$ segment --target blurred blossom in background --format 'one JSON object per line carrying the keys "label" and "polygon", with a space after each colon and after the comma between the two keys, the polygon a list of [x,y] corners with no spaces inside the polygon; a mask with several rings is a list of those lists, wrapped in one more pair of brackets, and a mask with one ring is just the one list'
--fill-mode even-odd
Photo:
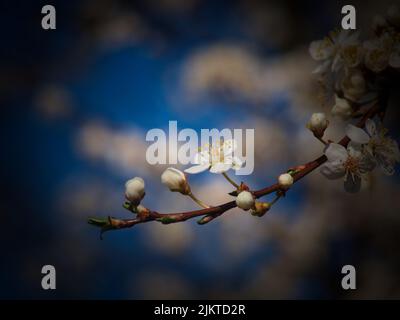
{"label": "blurred blossom in background", "polygon": [[[137,226],[132,229],[107,233],[101,242],[97,230],[86,223],[86,217],[96,215],[130,217],[122,207],[125,181],[135,176],[142,176],[146,182],[145,206],[165,212],[189,210],[196,208],[190,200],[163,187],[159,177],[166,166],[150,166],[146,161],[146,132],[153,128],[167,129],[169,120],[177,120],[179,128],[255,128],[255,173],[242,178],[255,189],[275,182],[277,176],[291,166],[309,161],[322,153],[322,146],[305,127],[310,114],[317,111],[329,112],[331,106],[319,92],[312,71],[315,65],[308,53],[308,44],[340,25],[342,1],[304,1],[300,2],[244,0],[230,1],[170,0],[138,2],[102,0],[98,1],[53,1],[57,14],[57,30],[45,31],[40,28],[42,1],[3,1],[0,7],[1,17],[0,99],[2,115],[1,211],[2,215],[0,281],[0,298],[169,299],[207,298],[400,298],[400,257],[397,246],[400,240],[400,189],[398,172],[392,177],[370,175],[368,188],[351,196],[343,191],[341,181],[327,181],[316,171],[300,182],[263,219],[235,209],[203,227],[192,221],[165,226],[154,222]],[[229,201],[231,188],[221,177],[206,173],[190,177],[192,188],[200,198],[212,204]],[[352,1],[357,10],[357,24],[367,26],[376,12],[385,12],[391,1]],[[57,289],[51,292],[40,289],[41,267],[47,264],[55,265],[57,272]],[[341,267],[346,264],[355,265],[357,272],[357,291],[341,290]],[[394,137],[399,137],[397,100],[388,111],[386,123]],[[339,121],[326,134],[336,139],[344,134]]]}

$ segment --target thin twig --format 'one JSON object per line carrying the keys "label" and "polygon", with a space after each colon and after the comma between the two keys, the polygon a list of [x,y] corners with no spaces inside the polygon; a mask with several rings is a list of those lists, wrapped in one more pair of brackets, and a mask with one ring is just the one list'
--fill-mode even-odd
{"label": "thin twig", "polygon": [[210,208],[210,206],[206,204],[193,195],[194,194],[190,192],[188,195],[190,198],[200,206],[204,208]]}
{"label": "thin twig", "polygon": [[[176,223],[188,220],[196,217],[205,216],[197,223],[202,224],[207,223],[220,216],[227,211],[237,206],[235,201],[231,201],[223,204],[198,210],[176,213],[161,213],[149,210],[137,214],[136,218],[132,219],[120,219],[108,217],[108,221],[104,219],[89,219],[89,223],[96,225],[102,228],[103,232],[108,230],[129,228],[137,224],[153,221],[158,221],[164,224]],[[293,179],[295,183],[316,169],[328,160],[325,155],[321,155],[321,156],[312,161],[300,166],[294,167]],[[280,186],[276,183],[259,190],[253,191],[252,192],[256,199],[281,190]],[[367,119],[372,118],[380,112],[380,107],[376,104],[374,104],[357,124],[358,127],[364,127]],[[346,135],[337,143],[346,147],[350,140]],[[278,198],[273,201],[276,201],[280,198]]]}
{"label": "thin twig", "polygon": [[222,175],[226,178],[229,183],[231,183],[237,190],[239,187],[239,185],[228,176],[226,172],[223,172]]}

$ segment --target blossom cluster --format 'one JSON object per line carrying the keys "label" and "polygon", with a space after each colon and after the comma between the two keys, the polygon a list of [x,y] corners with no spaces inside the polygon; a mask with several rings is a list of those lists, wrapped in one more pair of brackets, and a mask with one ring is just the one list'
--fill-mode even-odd
{"label": "blossom cluster", "polygon": [[[312,42],[310,46],[310,54],[320,64],[315,70],[325,92],[334,100],[329,117],[324,111],[312,114],[306,126],[318,140],[324,144],[324,154],[313,161],[291,168],[278,176],[274,184],[257,191],[251,190],[249,186],[243,182],[238,183],[227,175],[230,170],[238,171],[246,162],[236,155],[237,143],[234,139],[226,140],[201,147],[194,157],[192,166],[182,171],[172,167],[166,169],[161,176],[161,181],[171,192],[178,192],[196,202],[203,209],[179,213],[160,213],[144,207],[141,203],[145,195],[145,181],[137,176],[125,184],[125,208],[137,215],[135,219],[117,219],[109,217],[105,219],[90,218],[89,223],[101,227],[103,231],[131,227],[138,223],[153,221],[158,221],[165,224],[179,222],[196,217],[200,217],[199,224],[207,223],[232,208],[237,207],[259,217],[263,216],[278,200],[282,198],[295,182],[319,167],[322,174],[329,179],[343,179],[346,192],[354,193],[359,191],[371,172],[377,168],[387,175],[393,175],[396,163],[400,161],[400,152],[397,142],[389,136],[382,122],[394,83],[399,76],[400,64],[400,11],[395,7],[391,7],[384,16],[375,16],[371,37],[361,40],[360,33],[346,30],[332,32],[324,39]],[[220,175],[235,188],[230,194],[235,200],[216,206],[212,206],[195,197],[187,176],[207,172]],[[334,123],[334,117],[346,122],[345,137],[337,143],[325,138],[327,128]],[[259,200],[259,198],[274,193],[275,197],[269,202]],[[357,123],[352,122],[361,117]]]}
{"label": "blossom cluster", "polygon": [[391,6],[385,16],[376,16],[373,21],[372,28],[372,33],[369,38],[361,40],[359,31],[346,30],[334,31],[321,40],[313,41],[309,49],[311,55],[320,65],[313,71],[319,76],[322,83],[327,91],[334,94],[335,103],[331,111],[334,116],[347,120],[352,117],[361,105],[378,98],[380,94],[390,80],[390,70],[400,68],[400,13],[397,7]]}
{"label": "blossom cluster", "polygon": [[314,70],[325,90],[333,95],[334,102],[331,111],[332,117],[348,122],[346,129],[346,134],[350,141],[346,147],[335,143],[328,143],[323,140],[324,133],[329,124],[325,113],[316,113],[312,115],[307,125],[316,137],[326,144],[325,153],[328,161],[321,168],[321,173],[330,179],[344,178],[344,189],[349,192],[356,192],[360,190],[362,183],[369,172],[378,167],[387,175],[393,175],[395,163],[400,161],[400,153],[397,143],[387,135],[388,130],[384,128],[381,122],[377,124],[374,120],[368,119],[365,124],[365,130],[357,127],[351,123],[352,119],[365,115],[368,107],[374,104],[384,104],[388,99],[390,84],[396,81],[392,78],[398,75],[400,64],[400,12],[397,7],[391,6],[385,16],[375,16],[372,26],[372,35],[364,40],[360,40],[360,32],[346,30],[334,31],[323,39],[311,43],[309,50],[312,58],[319,63],[318,67]]}

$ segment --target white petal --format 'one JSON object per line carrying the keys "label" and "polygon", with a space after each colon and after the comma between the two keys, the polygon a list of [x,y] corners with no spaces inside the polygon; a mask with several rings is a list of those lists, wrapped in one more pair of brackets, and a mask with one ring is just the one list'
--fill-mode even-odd
{"label": "white petal", "polygon": [[360,158],[362,155],[362,144],[354,142],[355,141],[350,141],[347,147],[348,154],[354,158]]}
{"label": "white petal", "polygon": [[366,129],[369,135],[372,137],[377,135],[375,122],[373,120],[369,119],[367,119],[366,124]]}
{"label": "white petal", "polygon": [[370,138],[368,134],[362,129],[355,126],[351,124],[348,124],[346,128],[346,135],[353,141],[357,143],[363,144],[367,144],[369,142]]}
{"label": "white petal", "polygon": [[339,54],[337,54],[334,59],[332,65],[331,70],[334,72],[339,71],[337,70],[341,69],[343,62],[342,64],[342,60]]}
{"label": "white petal", "polygon": [[329,58],[332,53],[333,46],[332,45],[327,39],[322,39],[324,40],[320,40],[311,42],[309,49],[310,54],[312,58],[318,61],[319,60],[323,60]]}
{"label": "white petal", "polygon": [[224,142],[222,146],[222,153],[223,153],[225,157],[230,156],[232,156],[234,151],[237,149],[237,143],[234,139],[230,139],[225,141]]}
{"label": "white petal", "polygon": [[325,154],[328,159],[328,161],[332,162],[339,161],[344,161],[347,159],[348,155],[346,148],[341,145],[334,143],[330,143],[326,150],[325,149]]}
{"label": "white petal", "polygon": [[238,170],[243,166],[244,162],[245,161],[243,161],[238,157],[233,157],[233,164],[232,168],[235,170]]}
{"label": "white petal", "polygon": [[200,173],[209,169],[210,165],[208,164],[199,164],[201,165],[196,165],[189,168],[183,171],[190,174],[195,174]]}
{"label": "white petal", "polygon": [[208,151],[203,151],[196,154],[194,158],[194,164],[200,164],[198,165],[209,164],[210,162],[210,156]]}
{"label": "white petal", "polygon": [[222,173],[228,171],[232,166],[232,164],[225,163],[219,162],[211,166],[210,171],[212,173]]}
{"label": "white petal", "polygon": [[322,74],[326,72],[329,68],[331,64],[331,61],[329,60],[327,60],[325,61],[314,69],[312,72],[314,74]]}
{"label": "white petal", "polygon": [[345,170],[342,164],[338,162],[329,162],[321,166],[320,172],[327,178],[330,179],[337,179],[343,177],[345,173]]}

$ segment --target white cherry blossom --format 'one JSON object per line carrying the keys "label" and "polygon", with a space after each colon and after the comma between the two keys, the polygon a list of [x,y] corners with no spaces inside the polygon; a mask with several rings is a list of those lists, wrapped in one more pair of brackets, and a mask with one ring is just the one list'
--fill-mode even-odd
{"label": "white cherry blossom", "polygon": [[388,66],[391,55],[393,45],[393,41],[392,37],[389,33],[385,32],[379,38],[375,38],[364,42],[365,56],[365,63],[366,67],[372,71],[377,73],[382,71]]}
{"label": "white cherry blossom", "polygon": [[351,32],[346,30],[342,30],[339,32],[332,32],[330,36],[321,40],[313,41],[310,46],[309,51],[313,59],[322,63],[314,71],[314,73],[323,73],[329,71],[329,67],[334,73],[344,67],[351,68],[357,67],[361,63],[363,55],[363,49],[358,39],[359,34],[355,32]]}
{"label": "white cherry blossom", "polygon": [[205,146],[204,150],[202,150],[195,155],[194,161],[195,165],[183,171],[187,173],[192,174],[200,173],[204,171],[208,170],[212,173],[223,173],[231,169],[237,170],[241,168],[244,162],[238,157],[234,155],[237,145],[236,141],[232,139],[223,142],[222,144],[218,143],[212,146]]}
{"label": "white cherry blossom", "polygon": [[366,122],[366,132],[362,129],[349,124],[346,130],[346,134],[353,142],[365,145],[366,152],[373,157],[381,170],[387,175],[392,175],[394,172],[394,166],[396,162],[400,162],[400,153],[398,145],[396,141],[386,135],[387,133],[387,129],[382,127],[378,131],[374,121],[369,118]]}
{"label": "white cherry blossom", "polygon": [[344,187],[347,192],[354,193],[359,191],[361,187],[362,176],[373,169],[375,166],[375,162],[370,157],[363,154],[359,144],[349,143],[347,149],[340,144],[332,143],[325,149],[325,154],[327,158],[327,162],[321,167],[321,173],[329,179],[335,179],[344,178]]}

